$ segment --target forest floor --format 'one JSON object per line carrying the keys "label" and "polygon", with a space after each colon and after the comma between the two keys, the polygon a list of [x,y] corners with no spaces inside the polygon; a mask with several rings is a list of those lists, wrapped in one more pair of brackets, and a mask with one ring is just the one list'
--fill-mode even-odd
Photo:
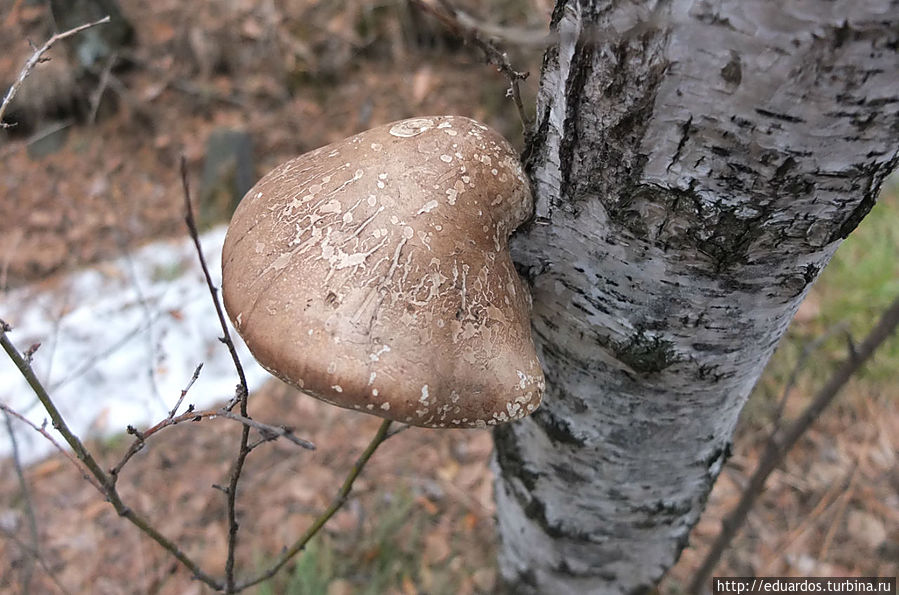
{"label": "forest floor", "polygon": [[[126,68],[111,70],[94,123],[82,107],[100,85],[72,79],[72,59],[61,44],[22,90],[23,112],[23,128],[0,139],[0,298],[11,288],[44,281],[157,239],[184,235],[177,161],[185,154],[192,177],[200,177],[209,134],[222,129],[246,130],[253,140],[257,175],[295,155],[381,123],[415,115],[452,113],[468,115],[488,123],[521,147],[519,116],[505,96],[506,82],[479,54],[398,0],[385,2],[292,0],[278,4],[233,0],[185,3],[120,0],[123,11],[138,28]],[[375,455],[346,504],[290,569],[258,589],[262,593],[491,593],[497,584],[489,433],[410,429],[388,440]],[[716,573],[720,575],[899,575],[899,341],[893,340],[804,438],[776,473]],[[20,593],[28,579],[34,593],[204,593],[208,591],[149,540],[121,519],[62,456],[53,456],[25,468],[27,500],[11,461],[0,462],[0,593]],[[744,412],[731,457],[684,552],[660,590],[676,594],[700,561],[756,464],[784,385],[805,348],[841,324],[859,339],[899,287],[899,195],[893,187],[842,248],[812,292]],[[328,504],[352,464],[378,426],[377,419],[323,405],[273,380],[250,398],[253,417],[287,424],[318,446],[312,454],[279,440],[256,450],[249,461],[240,497],[242,534],[237,565],[246,575],[264,567]],[[207,421],[170,428],[130,463],[119,484],[125,498],[215,575],[222,571],[226,539],[224,496],[210,486],[225,482],[236,443],[232,426]],[[0,89],[6,89],[31,51],[25,39],[38,43],[48,36],[46,8],[18,0],[0,0]],[[836,333],[819,347],[798,378],[783,415],[792,417],[807,403],[845,350],[845,333]],[[551,7],[549,0],[469,4],[486,20],[530,28],[544,27]],[[524,93],[531,104],[539,71],[539,47],[509,52],[514,64],[533,73]],[[131,441],[125,433],[90,442],[105,465],[118,459]],[[27,503],[34,508],[41,564],[34,565]],[[41,149],[46,138],[58,139],[59,148]]]}

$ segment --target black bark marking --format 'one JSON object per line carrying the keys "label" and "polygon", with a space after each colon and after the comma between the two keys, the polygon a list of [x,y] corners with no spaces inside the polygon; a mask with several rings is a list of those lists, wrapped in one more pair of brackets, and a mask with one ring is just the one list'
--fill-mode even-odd
{"label": "black bark marking", "polygon": [[850,214],[840,227],[836,234],[837,237],[831,237],[831,241],[838,239],[845,239],[858,225],[862,220],[870,211],[876,203],[877,192],[869,192],[864,195],[862,200],[854,210]]}
{"label": "black bark marking", "polygon": [[860,165],[855,168],[862,179],[867,179],[867,187],[860,202],[853,210],[835,233],[831,236],[830,241],[834,241],[838,239],[845,239],[858,225],[864,217],[868,214],[875,204],[884,180],[896,167],[899,162],[899,150],[897,150],[891,159],[886,162],[876,163],[869,165]]}
{"label": "black bark marking", "polygon": [[558,32],[558,26],[561,19],[564,14],[566,3],[564,2],[557,2],[555,5],[551,15],[550,22],[550,29],[553,33]]}
{"label": "black bark marking", "polygon": [[587,442],[582,438],[576,435],[568,421],[556,416],[547,408],[540,408],[531,416],[536,424],[554,444],[563,444],[572,445],[579,448],[586,446]]}
{"label": "black bark marking", "polygon": [[799,296],[805,289],[808,283],[805,273],[797,274],[790,273],[780,276],[777,285],[783,289],[786,296],[790,301],[794,298]]}
{"label": "black bark marking", "polygon": [[545,147],[549,127],[550,113],[551,109],[548,104],[544,110],[542,115],[539,119],[537,126],[530,134],[523,152],[521,158],[525,170],[532,184],[534,183],[533,172],[536,167],[540,163],[541,159],[538,147]]}
{"label": "black bark marking", "polygon": [[[554,568],[555,572],[569,576],[580,577],[590,577],[613,583],[618,580],[618,574],[612,571],[608,571],[600,569],[594,569],[578,570],[571,567],[564,558]],[[605,561],[610,561],[610,557],[604,557]]]}
{"label": "black bark marking", "polygon": [[814,282],[820,272],[820,268],[813,264],[807,264],[804,268],[803,275],[807,284]]}
{"label": "black bark marking", "polygon": [[552,464],[551,467],[555,472],[556,476],[560,478],[567,483],[588,483],[591,479],[576,471],[571,466],[565,465]]}
{"label": "black bark marking", "polygon": [[785,114],[774,112],[760,108],[756,108],[754,111],[760,115],[785,122],[794,123],[802,123],[806,121],[802,118]]}
{"label": "black bark marking", "polygon": [[796,160],[792,157],[788,156],[774,172],[774,178],[775,180],[784,178],[788,172],[796,168],[797,164]]}
{"label": "black bark marking", "polygon": [[[567,92],[566,130],[576,136],[560,149],[561,194],[568,211],[577,216],[580,202],[600,199],[613,221],[627,227],[634,224],[636,237],[646,237],[644,225],[635,214],[629,212],[631,190],[638,185],[648,156],[641,152],[641,144],[652,116],[659,86],[670,63],[656,57],[661,48],[649,44],[656,40],[649,35],[619,42],[605,49],[616,55],[610,64],[603,62],[599,50],[592,46],[585,48],[585,61],[573,61]],[[590,139],[581,138],[570,119],[577,117],[578,123],[591,122],[601,115],[614,123],[605,128],[602,134]],[[577,85],[583,92],[578,101],[569,94]],[[582,80],[585,74],[589,81]]]}
{"label": "black bark marking", "polygon": [[642,528],[648,529],[661,525],[670,526],[678,524],[693,508],[693,502],[688,499],[678,502],[674,502],[660,499],[650,504],[640,505],[632,507],[633,511],[638,513],[643,517],[643,521],[638,525]]}
{"label": "black bark marking", "polygon": [[844,20],[841,26],[833,29],[832,46],[833,49],[840,49],[850,37],[854,30],[849,26],[848,21]]}
{"label": "black bark marking", "polygon": [[[702,463],[708,471],[709,479],[713,482],[717,477],[718,473],[723,469],[725,464],[733,454],[732,449],[732,442],[728,440],[724,445],[724,448],[720,447],[714,450]],[[717,472],[713,473],[714,468],[718,464]]]}
{"label": "black bark marking", "polygon": [[731,57],[729,62],[721,69],[720,74],[722,78],[730,85],[735,86],[733,87],[739,86],[742,80],[742,64],[739,56],[736,51],[730,50]]}
{"label": "black bark marking", "polygon": [[702,364],[696,369],[695,376],[697,380],[703,381],[709,384],[716,384],[722,380],[725,375],[717,371],[720,366],[713,364]]}
{"label": "black bark marking", "polygon": [[563,136],[559,149],[560,173],[561,178],[560,189],[561,199],[570,201],[572,181],[571,177],[574,160],[575,149],[579,140],[578,125],[580,121],[579,112],[584,96],[584,87],[592,68],[592,63],[595,49],[592,42],[585,42],[580,38],[576,45],[570,68],[568,79],[565,84],[566,114],[563,126]]}
{"label": "black bark marking", "polygon": [[681,127],[681,137],[679,140],[675,153],[666,169],[667,172],[679,159],[683,149],[687,142],[691,133],[691,127],[693,118],[692,113]]}
{"label": "black bark marking", "polygon": [[738,31],[738,29],[731,23],[729,18],[723,17],[716,11],[712,12],[711,6],[705,7],[700,5],[696,8],[699,10],[706,8],[707,12],[699,12],[693,17],[700,22],[722,27],[734,31]]}
{"label": "black bark marking", "polygon": [[[527,464],[520,455],[521,451],[517,436],[513,428],[509,424],[495,427],[493,433],[497,461],[503,471],[503,477],[517,477],[531,494],[536,488],[540,474],[529,468]],[[528,505],[528,501],[522,501],[516,490],[512,492],[523,508]]]}
{"label": "black bark marking", "polygon": [[591,533],[563,522],[554,522],[549,520],[546,513],[546,503],[538,497],[534,496],[524,510],[526,516],[531,519],[537,522],[547,535],[553,538],[562,538],[587,542],[591,542]]}

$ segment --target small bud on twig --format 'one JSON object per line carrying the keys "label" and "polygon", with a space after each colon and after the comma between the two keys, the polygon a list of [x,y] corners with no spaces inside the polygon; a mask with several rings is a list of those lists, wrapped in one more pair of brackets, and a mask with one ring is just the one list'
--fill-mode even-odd
{"label": "small bud on twig", "polygon": [[41,344],[40,342],[36,342],[29,347],[23,354],[26,361],[30,364],[32,361],[34,353],[40,348]]}

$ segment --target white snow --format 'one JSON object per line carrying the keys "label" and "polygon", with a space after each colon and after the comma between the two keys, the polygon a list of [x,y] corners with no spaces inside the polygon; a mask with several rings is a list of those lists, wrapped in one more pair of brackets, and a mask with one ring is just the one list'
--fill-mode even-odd
{"label": "white snow", "polygon": [[[13,290],[0,297],[0,317],[14,327],[8,335],[22,353],[33,343],[42,343],[31,363],[70,427],[81,437],[122,433],[129,424],[139,428],[161,421],[174,405],[198,364],[203,363],[201,374],[183,402],[182,411],[189,404],[205,408],[232,398],[238,379],[226,346],[219,341],[221,329],[191,240],[186,237],[180,241],[158,242],[133,251],[130,255],[58,278]],[[7,355],[0,351],[0,400],[40,426],[48,415]],[[13,423],[21,456],[25,462],[37,460],[54,449],[47,440],[15,419]],[[221,250],[226,228],[221,227],[202,234],[201,243],[214,283],[221,284]],[[231,332],[245,370],[251,392],[271,376],[257,364],[232,327]],[[12,445],[6,430],[0,430],[0,457],[10,454]]]}

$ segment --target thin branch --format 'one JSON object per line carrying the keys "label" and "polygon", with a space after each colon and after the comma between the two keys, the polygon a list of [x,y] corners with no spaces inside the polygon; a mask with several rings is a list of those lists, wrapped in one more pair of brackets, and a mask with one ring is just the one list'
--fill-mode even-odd
{"label": "thin branch", "polygon": [[[239,525],[237,521],[236,504],[237,488],[245,461],[250,451],[249,440],[250,426],[245,424],[242,431],[238,452],[230,476],[226,496],[228,524],[228,548],[225,569],[226,593],[233,593],[237,592],[235,585],[234,566]],[[240,412],[242,417],[249,419],[248,410],[248,397],[245,388],[240,398]]]}
{"label": "thin branch", "polygon": [[64,448],[46,428],[45,426],[39,426],[35,424],[21,414],[4,403],[0,403],[0,408],[4,413],[12,416],[27,425],[47,439],[59,452],[69,460],[82,476],[87,481],[96,489],[102,493],[103,489],[94,477],[90,473],[84,465],[73,455],[71,451]]}
{"label": "thin branch", "polygon": [[47,392],[35,374],[30,364],[19,352],[6,335],[12,328],[4,321],[0,320],[0,343],[38,398],[50,417],[54,428],[58,430],[80,460],[101,484],[105,485],[108,478],[105,473],[81,442],[68,427],[64,419]]}
{"label": "thin branch", "polygon": [[248,101],[238,92],[229,95],[219,91],[212,86],[198,83],[184,78],[177,78],[169,68],[162,68],[145,59],[136,52],[126,49],[122,50],[122,57],[129,62],[145,70],[155,78],[161,78],[164,89],[170,88],[182,93],[199,99],[204,102],[214,101],[234,107],[247,109]]}
{"label": "thin branch", "polygon": [[191,405],[185,412],[179,415],[166,418],[155,425],[141,432],[131,426],[128,429],[128,433],[135,435],[135,439],[118,463],[109,470],[112,483],[116,482],[121,471],[131,458],[143,448],[147,440],[162,430],[186,422],[198,422],[204,420],[212,420],[219,417],[229,419],[258,430],[263,437],[263,441],[269,441],[280,438],[285,439],[305,449],[315,450],[315,445],[311,442],[296,436],[290,428],[266,424],[234,413],[224,408],[212,410],[196,411]]}
{"label": "thin branch", "polygon": [[[10,341],[6,334],[12,329],[5,321],[0,320],[0,343],[40,401],[51,418],[52,426],[60,433],[71,448],[78,460],[96,480],[91,482],[110,503],[119,515],[125,518],[165,549],[192,572],[197,579],[216,589],[220,589],[219,583],[204,571],[175,544],[163,535],[145,519],[124,504],[119,495],[111,478],[101,467],[75,434],[70,429],[46,390],[35,374],[30,364]],[[40,433],[50,436],[42,427]],[[4,410],[11,410],[4,406]]]}
{"label": "thin branch", "polygon": [[24,231],[22,227],[18,227],[11,232],[12,240],[11,245],[7,250],[3,257],[2,264],[0,264],[0,293],[5,294],[8,288],[8,275],[13,256],[19,253],[19,248],[20,244],[25,237]]}
{"label": "thin branch", "polygon": [[412,0],[413,4],[430,13],[455,34],[459,37],[478,47],[483,53],[487,62],[493,65],[506,77],[510,85],[508,93],[513,100],[520,118],[525,139],[529,138],[532,124],[526,113],[523,102],[519,83],[529,77],[529,73],[517,71],[511,66],[506,52],[500,49],[491,39],[484,37],[485,28],[477,26],[477,21],[454,6],[447,0],[436,0],[436,4],[425,0]]}
{"label": "thin branch", "polygon": [[[146,438],[165,427],[178,424],[181,420],[175,421],[175,415],[182,402],[190,389],[197,380],[203,364],[201,363],[196,368],[191,378],[185,388],[181,390],[181,393],[175,405],[170,411],[166,419],[144,432],[139,432],[129,425],[128,430],[129,433],[135,435],[135,439],[120,461],[113,467],[109,471],[112,484],[115,484],[124,465],[138,452],[143,448]],[[185,416],[192,413],[193,409],[191,406]],[[189,419],[193,419],[196,415],[191,415]]]}
{"label": "thin branch", "polygon": [[346,501],[355,481],[379,446],[392,435],[388,432],[391,424],[391,420],[384,420],[364,451],[358,457],[330,505],[296,541],[282,553],[269,569],[235,587],[238,592],[271,578],[289,561],[306,547],[308,543],[340,508]]}
{"label": "thin branch", "polygon": [[279,438],[283,438],[305,449],[311,450],[315,450],[315,445],[311,442],[297,437],[290,428],[283,426],[275,426],[259,422],[251,418],[236,414],[223,408],[214,413],[217,415],[240,422],[246,426],[258,430],[267,441]]}
{"label": "thin branch", "polygon": [[[156,377],[156,366],[158,359],[157,339],[154,326],[158,316],[153,311],[143,291],[135,263],[129,245],[128,239],[123,232],[125,225],[110,193],[103,193],[103,197],[107,203],[109,212],[117,222],[112,227],[113,234],[130,282],[142,312],[146,331],[144,335],[148,362],[146,372],[152,392],[153,398],[163,406],[165,406]],[[113,54],[107,61],[107,66],[101,75],[101,89],[105,86],[104,79],[107,80],[117,54]],[[100,360],[98,359],[86,362],[89,369]]]}
{"label": "thin branch", "polygon": [[784,410],[789,397],[797,382],[800,374],[805,367],[811,356],[831,337],[835,334],[847,328],[847,322],[844,321],[832,327],[805,346],[796,364],[792,370],[788,379],[784,386],[779,402],[772,416],[775,431],[780,427]]}
{"label": "thin branch", "polygon": [[[0,533],[3,537],[11,540],[20,548],[34,557],[38,562],[41,567],[57,589],[64,595],[68,595],[70,593],[59,580],[53,570],[46,561],[40,554],[39,550],[32,548],[32,546],[26,543],[13,533],[6,529],[0,526]],[[25,594],[29,591],[24,590]]]}
{"label": "thin branch", "polygon": [[[543,28],[510,27],[485,22],[452,5],[449,0],[409,0],[432,14],[435,9],[435,4],[439,4],[452,12],[452,17],[459,27],[472,30],[481,35],[505,44],[525,48],[543,49],[558,44],[561,39],[557,30],[548,32]],[[596,43],[638,36],[646,32],[663,26],[668,27],[676,25],[678,21],[664,14],[669,3],[657,2],[654,8],[638,19],[634,24],[620,29],[612,26],[601,27],[596,25],[584,25],[579,37],[585,41]]]}
{"label": "thin branch", "polygon": [[172,419],[176,414],[188,392],[198,378],[204,363],[199,363],[197,366],[191,378],[185,388],[181,390],[181,393],[175,405],[170,411],[168,415],[168,419]]}
{"label": "thin branch", "polygon": [[117,53],[113,52],[107,59],[103,69],[101,71],[97,87],[92,93],[90,97],[90,113],[88,122],[93,125],[96,121],[98,110],[104,94],[108,85],[112,69],[118,57]]}
{"label": "thin branch", "polygon": [[[155,114],[150,110],[144,101],[135,97],[122,80],[110,71],[106,78],[106,88],[114,92],[127,108],[133,111],[136,116],[147,122],[152,122]],[[88,67],[88,71],[96,76],[102,77],[105,71],[100,69],[95,66]],[[127,52],[124,57],[127,59]],[[123,54],[118,54],[120,58]]]}
{"label": "thin branch", "polygon": [[22,588],[24,593],[31,593],[31,580],[33,575],[34,563],[37,559],[41,558],[38,528],[31,495],[25,478],[18,446],[18,441],[12,426],[11,414],[4,410],[4,418],[12,449],[13,464],[21,492],[31,540],[31,549],[28,553],[28,559],[23,570]]}
{"label": "thin branch", "polygon": [[696,594],[701,593],[724,551],[733,539],[744,522],[757,498],[762,492],[767,478],[782,462],[786,455],[808,429],[818,418],[823,410],[830,405],[841,389],[872,355],[879,346],[891,336],[899,325],[899,297],[883,312],[877,323],[860,345],[851,352],[798,418],[783,430],[772,432],[758,466],[746,486],[737,505],[722,522],[722,529],[696,573],[687,591]]}
{"label": "thin branch", "polygon": [[[234,399],[225,409],[230,410],[238,402],[241,417],[249,420],[248,407],[248,386],[245,375],[229,331],[224,313],[218,298],[218,291],[211,278],[201,247],[191,201],[187,170],[186,158],[182,156],[180,165],[185,204],[185,223],[196,248],[199,260],[217,313],[223,334],[221,340],[228,348],[240,380]],[[235,592],[234,565],[239,525],[237,521],[236,506],[237,488],[245,461],[250,451],[249,444],[250,425],[244,424],[237,454],[232,468],[226,493],[228,526],[228,547],[225,568],[225,592],[230,593]]]}
{"label": "thin branch", "polygon": [[838,526],[840,526],[848,505],[852,499],[855,491],[858,477],[858,466],[863,457],[861,452],[858,454],[843,483],[843,488],[831,523],[823,538],[820,548],[817,555],[817,560],[826,560],[833,538]]}
{"label": "thin branch", "polygon": [[[151,329],[153,324],[160,314],[156,313],[137,326],[122,335],[113,343],[101,351],[90,355],[73,370],[50,386],[50,390],[55,391],[83,376],[97,367],[102,361],[139,335]],[[60,320],[58,318],[55,332],[58,336]],[[58,342],[58,337],[55,337],[52,344],[54,349]],[[51,375],[48,370],[44,376],[49,379]],[[61,320],[62,314],[58,316]],[[158,393],[156,396],[161,399]]]}
{"label": "thin branch", "polygon": [[180,164],[182,183],[185,202],[185,222],[196,249],[203,273],[219,320],[223,335],[220,339],[227,346],[240,381],[236,396],[237,400],[244,400],[248,392],[248,386],[243,368],[231,337],[226,319],[218,297],[218,289],[213,283],[202,249],[192,206],[187,170],[186,158],[182,155]]}
{"label": "thin branch", "polygon": [[15,125],[2,121],[9,105],[12,101],[22,84],[37,64],[42,61],[43,56],[56,42],[92,27],[110,22],[110,17],[107,15],[102,19],[81,25],[64,32],[55,34],[44,43],[44,45],[37,49],[27,61],[21,70],[16,80],[9,89],[0,106],[0,128],[8,128]]}

